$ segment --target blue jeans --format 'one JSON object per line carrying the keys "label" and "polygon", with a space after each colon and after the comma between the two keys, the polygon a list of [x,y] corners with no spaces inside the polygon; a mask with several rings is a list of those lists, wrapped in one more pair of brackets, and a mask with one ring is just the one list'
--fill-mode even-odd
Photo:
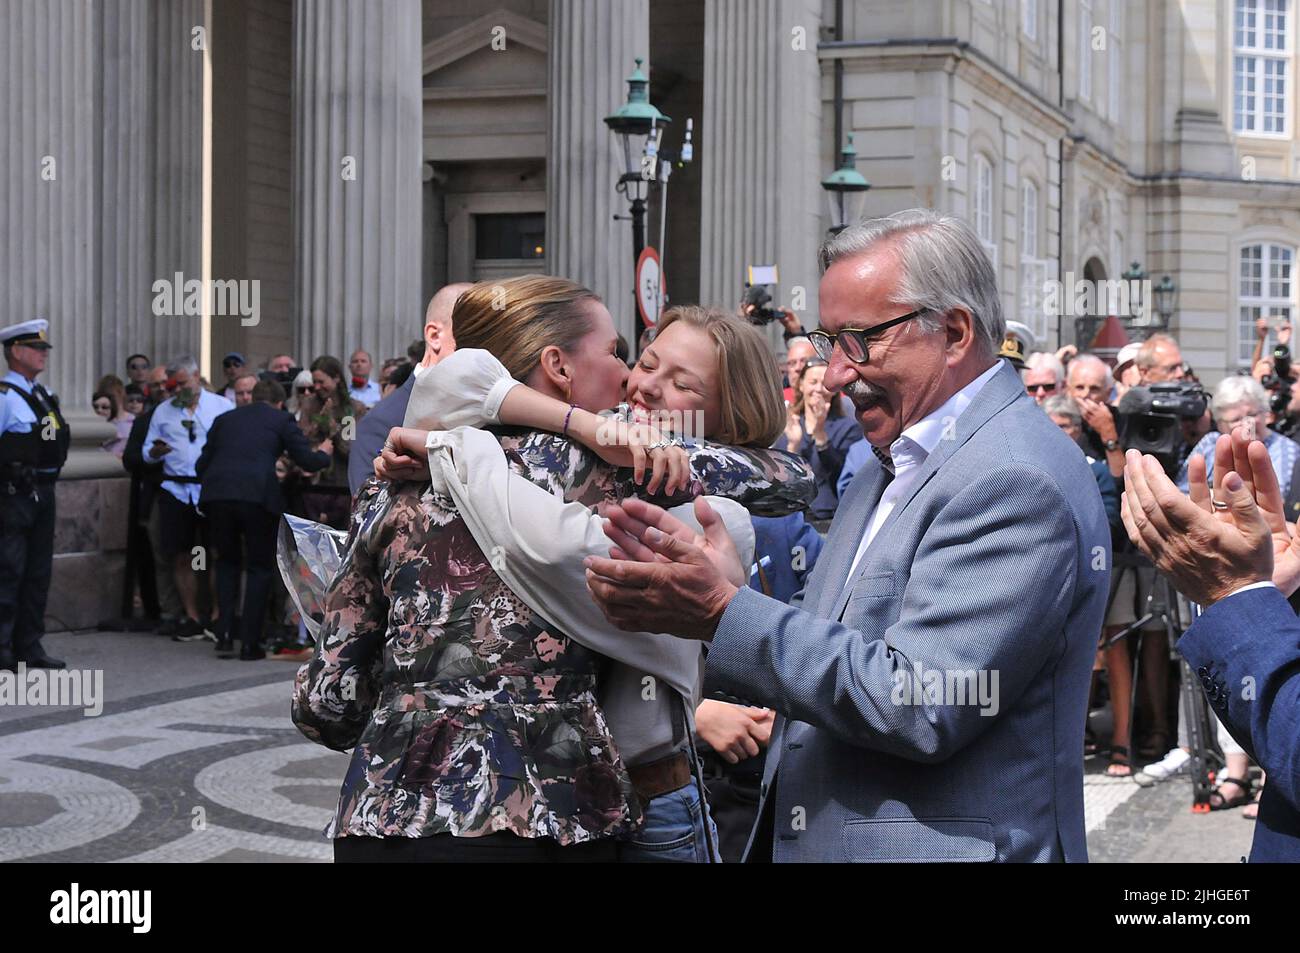
{"label": "blue jeans", "polygon": [[[696,781],[692,779],[689,784],[677,790],[651,799],[646,809],[644,826],[620,847],[619,862],[659,862],[708,863],[708,844],[704,830],[704,807]],[[721,862],[716,853],[718,838],[716,827],[710,819],[710,831],[715,849],[715,862]]]}

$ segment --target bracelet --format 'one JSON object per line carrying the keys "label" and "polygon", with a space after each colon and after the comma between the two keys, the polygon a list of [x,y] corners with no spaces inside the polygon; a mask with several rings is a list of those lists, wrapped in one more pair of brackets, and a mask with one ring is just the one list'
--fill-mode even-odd
{"label": "bracelet", "polygon": [[579,406],[575,404],[570,404],[568,412],[567,411],[562,430],[562,435],[567,437],[567,433],[573,411]]}

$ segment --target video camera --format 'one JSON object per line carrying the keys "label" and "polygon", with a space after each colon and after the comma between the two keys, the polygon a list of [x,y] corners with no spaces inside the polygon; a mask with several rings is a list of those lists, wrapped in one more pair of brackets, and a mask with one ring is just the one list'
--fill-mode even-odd
{"label": "video camera", "polygon": [[1170,477],[1175,477],[1185,455],[1186,445],[1181,424],[1182,420],[1196,420],[1203,416],[1208,404],[1208,394],[1198,382],[1170,381],[1131,388],[1119,402],[1119,441],[1125,450],[1133,449],[1156,457]]}
{"label": "video camera", "polygon": [[258,379],[265,381],[273,381],[281,385],[287,394],[292,393],[295,380],[303,368],[295,368],[282,372],[275,372],[267,370],[262,370],[258,372]]}
{"label": "video camera", "polygon": [[1270,356],[1275,371],[1261,379],[1262,386],[1270,392],[1269,408],[1276,418],[1280,419],[1286,416],[1291,397],[1292,380],[1291,375],[1292,365],[1290,349],[1285,345],[1275,345]]}
{"label": "video camera", "polygon": [[774,288],[779,282],[777,265],[747,267],[747,279],[741,303],[741,309],[744,315],[752,324],[762,327],[774,321],[780,322],[784,316],[780,310],[771,306],[773,295],[768,286]]}

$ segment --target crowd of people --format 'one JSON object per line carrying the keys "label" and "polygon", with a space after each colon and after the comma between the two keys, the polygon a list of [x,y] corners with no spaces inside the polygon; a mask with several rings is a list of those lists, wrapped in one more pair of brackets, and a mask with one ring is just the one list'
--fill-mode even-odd
{"label": "crowd of people", "polygon": [[[309,739],[353,754],[329,831],[337,860],[1086,860],[1082,792],[1085,758],[1104,758],[1106,774],[1152,785],[1183,772],[1191,759],[1170,629],[1193,646],[1227,763],[1209,806],[1260,812],[1259,856],[1298,855],[1294,724],[1284,705],[1243,704],[1232,684],[1242,632],[1300,628],[1282,601],[1300,587],[1300,550],[1291,528],[1300,509],[1300,377],[1287,360],[1290,328],[1261,322],[1255,366],[1204,393],[1173,336],[1156,333],[1113,354],[1038,350],[1031,329],[1003,318],[994,272],[969,225],[926,209],[851,226],[825,242],[817,327],[782,311],[786,356],[778,363],[746,310],[672,307],[632,356],[597,294],[563,278],[535,276],[445,287],[430,300],[417,346],[380,366],[364,351],[300,363],[281,353],[257,371],[233,351],[211,385],[189,355],[158,364],[138,353],[93,388],[92,408],[116,429],[105,445],[132,475],[130,560],[141,610],[176,641],[211,640],[225,657],[299,659],[292,719]],[[314,645],[275,573],[276,539],[284,512],[349,531],[343,566],[325,594]],[[1270,683],[1271,700],[1296,697],[1295,675]],[[1263,795],[1250,759],[1271,770]],[[1207,609],[1193,624],[1186,599]]]}
{"label": "crowd of people", "polygon": [[92,397],[92,408],[117,429],[102,449],[118,455],[132,478],[128,566],[136,584],[135,605],[160,634],[182,642],[211,641],[224,656],[250,660],[272,657],[301,662],[310,653],[307,631],[276,572],[275,555],[280,515],[288,513],[345,529],[351,508],[347,469],[355,432],[369,408],[409,378],[411,363],[405,358],[385,363],[379,380],[372,380],[372,359],[365,350],[352,353],[346,375],[339,358],[322,354],[303,368],[291,354],[273,355],[262,368],[252,367],[238,351],[223,356],[221,382],[204,381],[195,358],[184,354],[157,365],[144,353],[126,359],[127,383],[111,373],[99,380]]}

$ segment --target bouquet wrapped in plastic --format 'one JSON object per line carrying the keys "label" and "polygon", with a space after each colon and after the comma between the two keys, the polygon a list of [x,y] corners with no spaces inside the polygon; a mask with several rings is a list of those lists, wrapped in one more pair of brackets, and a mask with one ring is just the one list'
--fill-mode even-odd
{"label": "bouquet wrapped in plastic", "polygon": [[285,514],[280,522],[277,551],[277,564],[285,585],[305,625],[315,639],[324,618],[325,594],[336,576],[344,559],[348,537],[347,530],[337,530],[327,525]]}

